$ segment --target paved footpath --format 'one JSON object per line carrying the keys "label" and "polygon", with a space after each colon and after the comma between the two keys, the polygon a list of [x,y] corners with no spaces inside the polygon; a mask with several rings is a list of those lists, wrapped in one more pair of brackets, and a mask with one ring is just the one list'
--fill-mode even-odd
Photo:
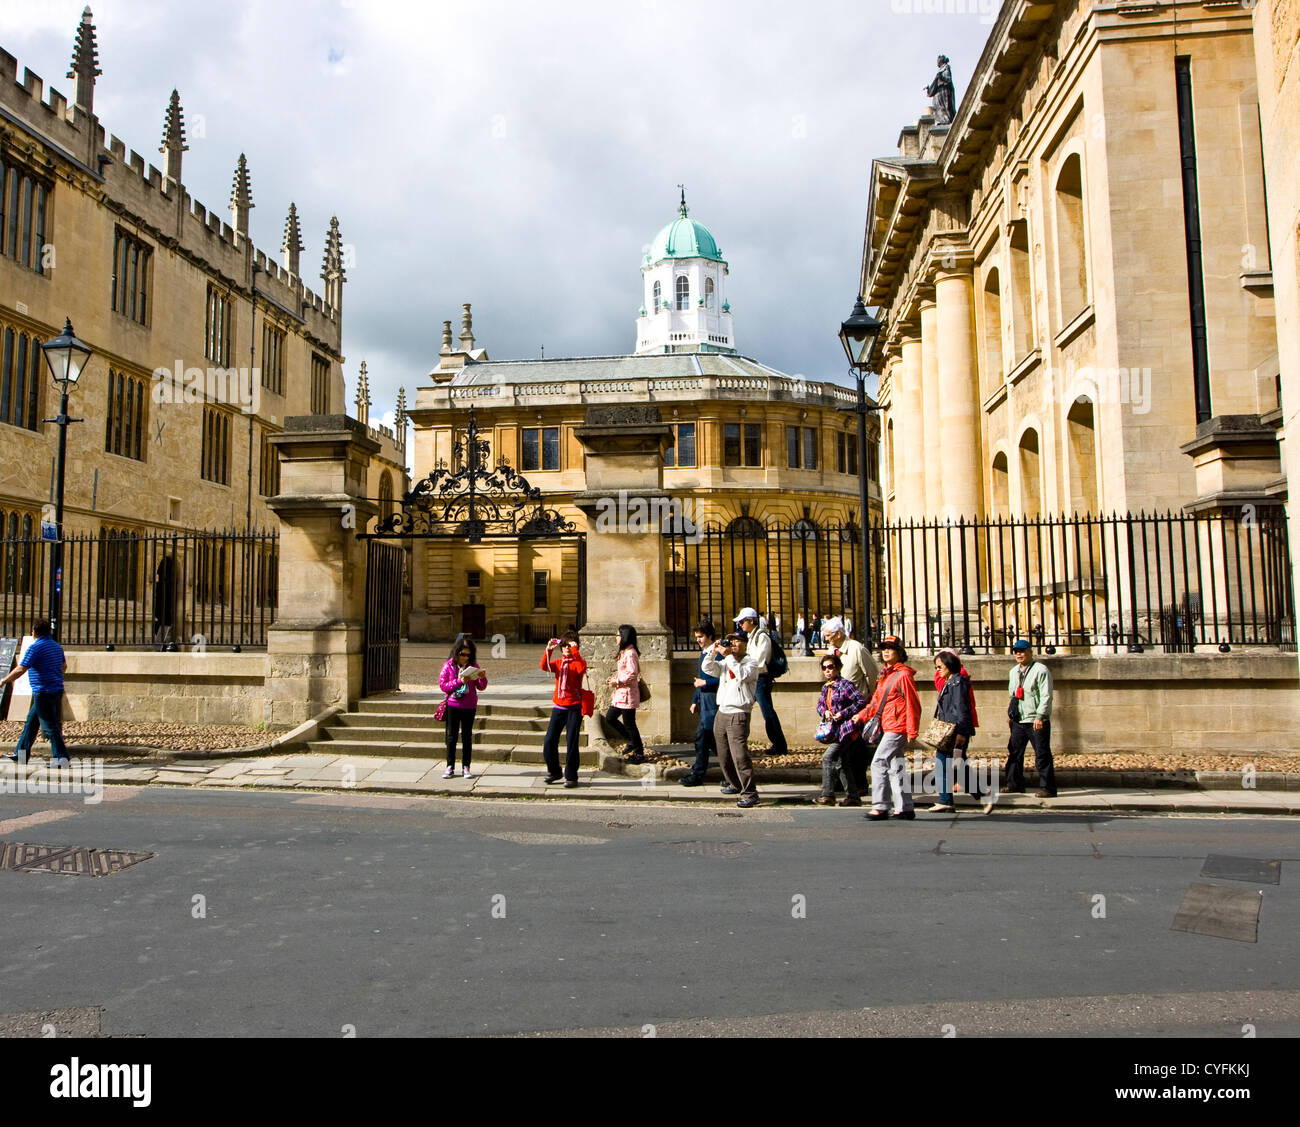
{"label": "paved footpath", "polygon": [[[444,760],[303,754],[260,757],[179,759],[162,766],[127,762],[105,762],[102,776],[105,784],[187,786],[209,788],[297,789],[307,791],[346,791],[486,798],[511,798],[554,801],[666,802],[733,806],[735,801],[721,794],[717,784],[689,788],[657,777],[648,763],[643,778],[607,775],[593,769],[581,770],[579,787],[571,789],[543,784],[543,770],[537,765],[488,762],[474,766],[474,778],[443,779]],[[1269,789],[1262,778],[1260,789],[1198,789],[1171,787],[1087,787],[1063,790],[1055,799],[1038,799],[1029,794],[1001,795],[996,810],[1124,811],[1166,813],[1300,814],[1300,790]],[[760,782],[761,805],[811,804],[820,789],[808,783]],[[26,768],[0,766],[0,794],[11,793],[25,780],[37,786],[54,775],[44,761],[35,760]],[[957,795],[958,812],[979,816],[980,808],[968,796]],[[919,811],[935,801],[934,795],[915,795]]]}

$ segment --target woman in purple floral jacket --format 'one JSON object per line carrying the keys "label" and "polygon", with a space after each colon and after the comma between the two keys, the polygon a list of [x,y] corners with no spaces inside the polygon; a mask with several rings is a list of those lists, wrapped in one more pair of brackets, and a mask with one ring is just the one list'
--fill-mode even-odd
{"label": "woman in purple floral jacket", "polygon": [[861,798],[853,777],[850,752],[852,744],[861,737],[853,717],[868,704],[853,682],[841,676],[842,662],[838,654],[826,654],[820,663],[824,681],[817,704],[818,715],[824,720],[829,719],[832,723],[833,742],[828,745],[822,760],[822,789],[816,804],[828,806],[835,804],[834,794],[835,776],[838,771],[846,795],[840,806],[861,806]]}

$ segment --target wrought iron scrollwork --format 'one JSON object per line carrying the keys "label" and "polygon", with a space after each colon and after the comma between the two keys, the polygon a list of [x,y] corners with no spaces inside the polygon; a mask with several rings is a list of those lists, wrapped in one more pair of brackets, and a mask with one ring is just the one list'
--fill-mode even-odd
{"label": "wrought iron scrollwork", "polygon": [[465,440],[456,442],[453,448],[459,471],[441,465],[407,492],[390,517],[377,524],[374,535],[462,539],[475,544],[488,535],[542,537],[576,533],[578,528],[554,509],[545,507],[544,494],[503,459],[488,469],[489,444],[479,438],[475,416],[472,408]]}

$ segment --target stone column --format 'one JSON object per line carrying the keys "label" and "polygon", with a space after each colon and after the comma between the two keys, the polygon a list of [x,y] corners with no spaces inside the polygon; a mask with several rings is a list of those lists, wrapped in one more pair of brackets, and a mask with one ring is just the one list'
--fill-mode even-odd
{"label": "stone column", "polygon": [[[650,700],[637,709],[637,725],[646,744],[671,742],[670,696],[672,636],[664,621],[664,569],[662,535],[671,500],[663,488],[663,458],[672,433],[653,404],[588,407],[586,424],[574,431],[586,453],[586,489],[573,500],[586,517],[586,593],[587,621],[581,630],[582,650],[589,663],[591,688],[596,693],[598,714],[608,707],[611,691],[605,680],[614,670],[617,652],[616,637],[619,624],[632,624],[638,632],[641,675],[651,691]],[[618,757],[606,739],[603,723],[595,716],[588,723],[589,742],[599,752],[604,769],[620,770]]]}
{"label": "stone column", "polygon": [[284,431],[268,440],[278,448],[281,461],[281,493],[267,502],[280,519],[279,597],[276,619],[268,631],[269,693],[272,723],[298,725],[332,706],[348,708],[361,696],[364,645],[366,542],[356,539],[378,507],[365,499],[368,464],[380,447],[354,419],[341,415],[287,417]]}
{"label": "stone column", "polygon": [[922,341],[918,333],[901,338],[902,360],[893,390],[895,429],[894,439],[896,492],[899,499],[898,515],[906,519],[918,519],[925,510],[925,448],[924,411],[922,395]]}
{"label": "stone column", "polygon": [[920,305],[921,347],[921,362],[920,385],[923,411],[924,455],[923,463],[919,468],[921,510],[917,516],[933,517],[943,505],[943,484],[935,470],[941,464],[942,444],[939,426],[940,398],[939,371],[939,323],[937,306],[934,300],[926,299]]}
{"label": "stone column", "polygon": [[[981,426],[977,358],[975,343],[973,278],[968,263],[951,270],[941,269],[936,278],[938,333],[939,424],[941,457],[942,500],[936,515],[955,522],[978,520],[983,509]],[[947,534],[943,541],[941,605],[946,643],[960,647],[966,641],[979,635],[978,587],[976,581],[978,541],[974,532],[959,530]]]}

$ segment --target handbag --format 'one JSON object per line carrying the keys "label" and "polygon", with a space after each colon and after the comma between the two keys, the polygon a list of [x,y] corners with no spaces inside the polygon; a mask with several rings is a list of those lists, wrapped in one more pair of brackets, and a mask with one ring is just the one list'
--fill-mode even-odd
{"label": "handbag", "polygon": [[580,701],[581,713],[583,717],[590,717],[594,715],[595,707],[595,693],[585,687],[587,680],[587,675],[584,671],[583,678],[583,687],[580,687]]}
{"label": "handbag", "polygon": [[450,697],[445,697],[443,701],[438,705],[434,715],[435,720],[441,722],[445,720]]}
{"label": "handbag", "polygon": [[867,723],[862,734],[862,738],[866,745],[873,748],[879,745],[884,736],[883,723],[883,712],[885,705],[898,682],[896,681],[887,691],[877,711]]}
{"label": "handbag", "polygon": [[639,697],[641,701],[645,701],[651,698],[651,692],[649,687],[643,679],[639,678],[637,682]]}
{"label": "handbag", "polygon": [[830,717],[831,686],[827,685],[823,708],[826,715],[820,722],[815,730],[814,737],[819,743],[828,744],[834,742],[834,722]]}
{"label": "handbag", "polygon": [[939,752],[947,752],[952,750],[956,737],[956,723],[933,718],[924,734],[920,736],[921,742],[929,745]]}

